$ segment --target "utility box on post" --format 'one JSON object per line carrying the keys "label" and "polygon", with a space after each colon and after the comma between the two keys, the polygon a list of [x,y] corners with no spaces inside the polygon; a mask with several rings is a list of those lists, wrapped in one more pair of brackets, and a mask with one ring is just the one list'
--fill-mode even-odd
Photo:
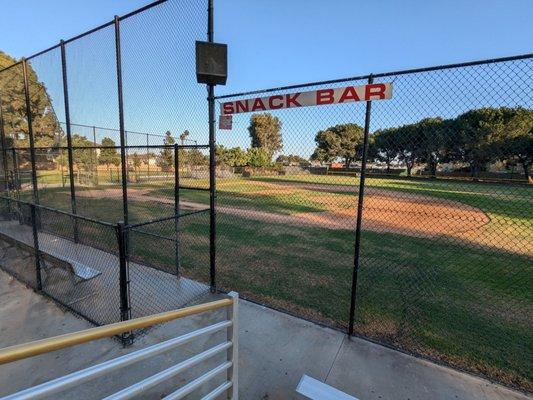
{"label": "utility box on post", "polygon": [[227,78],[227,46],[226,44],[196,41],[196,66],[197,82],[213,85],[225,85]]}

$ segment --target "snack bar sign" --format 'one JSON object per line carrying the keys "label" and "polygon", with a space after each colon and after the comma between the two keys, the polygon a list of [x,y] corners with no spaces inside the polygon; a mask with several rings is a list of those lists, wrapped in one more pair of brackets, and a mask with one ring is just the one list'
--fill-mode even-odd
{"label": "snack bar sign", "polygon": [[281,94],[265,97],[261,97],[221,103],[220,116],[228,116],[233,114],[251,112],[259,112],[269,110],[336,104],[363,101],[386,100],[392,98],[392,83],[374,83],[357,86],[350,86],[339,88],[322,89],[311,91]]}

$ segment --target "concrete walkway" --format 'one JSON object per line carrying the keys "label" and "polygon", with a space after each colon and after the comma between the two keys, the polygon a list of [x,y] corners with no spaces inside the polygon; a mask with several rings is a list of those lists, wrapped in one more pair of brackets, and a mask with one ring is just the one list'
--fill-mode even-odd
{"label": "concrete walkway", "polygon": [[[239,312],[239,346],[240,398],[246,400],[303,399],[294,391],[302,375],[306,374],[335,387],[361,400],[382,399],[408,400],[436,399],[531,399],[526,396],[481,379],[424,361],[360,339],[349,339],[343,334],[242,300]],[[0,367],[0,396],[7,394],[76,370],[152,344],[222,318],[220,314],[214,313],[208,316],[189,317],[151,330],[128,349],[123,349],[117,341],[108,339],[67,349]],[[88,328],[90,324],[59,308],[55,304],[29,289],[0,270],[0,347]],[[99,398],[163,368],[165,363],[183,358],[209,344],[205,340],[158,360],[129,367],[118,374],[78,388],[75,393],[66,393],[63,398],[90,399]],[[170,391],[171,386],[157,388],[142,398],[157,399]],[[191,377],[186,375],[174,382],[175,388]],[[199,398],[200,393],[193,393],[189,399]]]}
{"label": "concrete walkway", "polygon": [[[40,251],[68,260],[73,260],[101,272],[99,276],[79,285],[74,285],[71,275],[58,268],[48,268],[43,271],[43,289],[46,293],[100,324],[114,323],[120,320],[119,305],[119,294],[117,286],[119,279],[119,258],[114,254],[81,244],[41,231],[38,233]],[[131,261],[129,265],[131,311],[133,317],[139,317],[182,307],[195,301],[209,292],[209,286],[183,277],[177,279],[175,275]],[[35,268],[30,260],[25,260],[26,264],[21,263],[20,252],[15,249],[9,254],[4,242],[0,238],[0,262],[7,271],[14,271],[27,283],[35,281]],[[16,221],[0,221],[0,232],[33,248],[33,235],[31,227],[27,225],[21,225]],[[110,251],[114,250],[113,230],[101,229],[102,237],[98,239],[100,245],[108,245]],[[112,242],[104,243],[105,239]],[[7,256],[2,255],[3,251]]]}

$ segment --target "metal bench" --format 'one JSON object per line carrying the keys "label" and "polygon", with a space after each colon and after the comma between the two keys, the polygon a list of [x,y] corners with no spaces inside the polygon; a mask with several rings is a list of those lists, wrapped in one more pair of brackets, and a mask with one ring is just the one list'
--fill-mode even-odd
{"label": "metal bench", "polygon": [[[44,251],[40,248],[40,253],[43,269],[48,271],[54,268],[59,268],[68,271],[73,278],[76,277],[79,279],[72,282],[75,285],[81,282],[85,282],[99,276],[101,272],[82,263],[51,251]],[[34,248],[26,243],[4,233],[0,232],[0,240],[31,254],[34,252]]]}

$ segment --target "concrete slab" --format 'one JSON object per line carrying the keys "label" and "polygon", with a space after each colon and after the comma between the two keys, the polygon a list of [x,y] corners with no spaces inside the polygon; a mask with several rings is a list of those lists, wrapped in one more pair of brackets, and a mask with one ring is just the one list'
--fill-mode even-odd
{"label": "concrete slab", "polygon": [[[104,339],[5,365],[0,366],[0,397],[131,352],[210,324],[223,319],[224,315],[220,311],[198,316],[185,318],[154,329],[138,339],[133,346],[124,349],[117,339]],[[0,348],[58,335],[64,333],[79,331],[93,327],[90,323],[59,307],[53,302],[29,289],[4,272],[0,270]],[[225,340],[226,332],[193,341],[188,346],[131,366],[73,389],[53,396],[54,399],[100,399],[121,389],[162,370]],[[220,364],[225,360],[225,353],[212,358],[205,366],[192,368],[168,383],[157,387],[145,393],[142,399],[158,399],[198,376],[201,372]],[[191,399],[197,398],[222,382],[222,376],[208,387],[194,393],[186,398]]]}
{"label": "concrete slab", "polygon": [[342,346],[327,378],[326,383],[358,398],[367,400],[382,399],[409,400],[424,400],[428,399],[437,400],[460,399],[482,400],[493,399],[526,400],[527,396],[473,376],[389,349],[362,339],[345,337]]}
{"label": "concrete slab", "polygon": [[[74,284],[71,273],[59,268],[48,268],[43,271],[43,290],[49,295],[59,300],[83,315],[100,324],[114,323],[120,320],[118,283],[119,279],[119,258],[114,254],[67,240],[61,237],[43,232],[39,232],[40,250],[64,259],[76,261],[101,272],[99,276],[90,280]],[[129,263],[131,311],[134,318],[181,307],[195,301],[209,292],[209,286],[183,277],[178,278],[172,274],[134,262]],[[31,226],[21,225],[16,221],[0,221],[0,232],[33,247],[33,239]],[[9,264],[24,281],[30,283],[35,281],[34,263],[28,262],[23,266],[20,262],[20,252],[15,251],[11,260],[0,260],[1,265]]]}
{"label": "concrete slab", "polygon": [[260,306],[242,300],[239,311],[239,333],[240,371],[241,383],[240,394],[243,399],[302,399],[300,395],[296,394],[295,390],[303,374],[307,374],[322,380],[325,379],[343,340],[343,335],[329,329],[323,329],[312,323]]}
{"label": "concrete slab", "polygon": [[530,397],[480,378],[448,368],[357,338],[349,338],[343,333],[314,324],[298,318],[245,301],[241,301],[240,316],[240,354],[241,398],[246,399],[303,399],[294,391],[303,374],[319,380],[361,400],[384,399],[398,400],[441,399],[492,400],[526,400]]}
{"label": "concrete slab", "polygon": [[[408,399],[523,400],[532,399],[525,395],[491,383],[485,380],[428,362],[360,339],[349,339],[342,333],[242,300],[239,312],[239,360],[240,398],[246,400],[303,399],[294,391],[303,373],[313,377],[362,400],[383,399]],[[124,349],[116,340],[110,339],[93,342],[0,367],[0,396],[19,390],[135,350],[222,319],[225,315],[220,312],[180,320],[154,328],[141,337],[131,348]],[[88,328],[90,324],[61,309],[55,304],[29,289],[0,270],[0,348],[37,339]],[[145,377],[223,340],[225,333],[192,344],[182,349],[146,363],[141,363],[57,397],[54,399],[96,399]],[[174,388],[182,385],[200,371],[192,369],[171,384],[153,389],[142,399],[158,399]],[[189,399],[201,398],[198,392],[192,394]],[[222,359],[215,359],[210,366],[220,363]],[[203,301],[214,299],[208,296]]]}

